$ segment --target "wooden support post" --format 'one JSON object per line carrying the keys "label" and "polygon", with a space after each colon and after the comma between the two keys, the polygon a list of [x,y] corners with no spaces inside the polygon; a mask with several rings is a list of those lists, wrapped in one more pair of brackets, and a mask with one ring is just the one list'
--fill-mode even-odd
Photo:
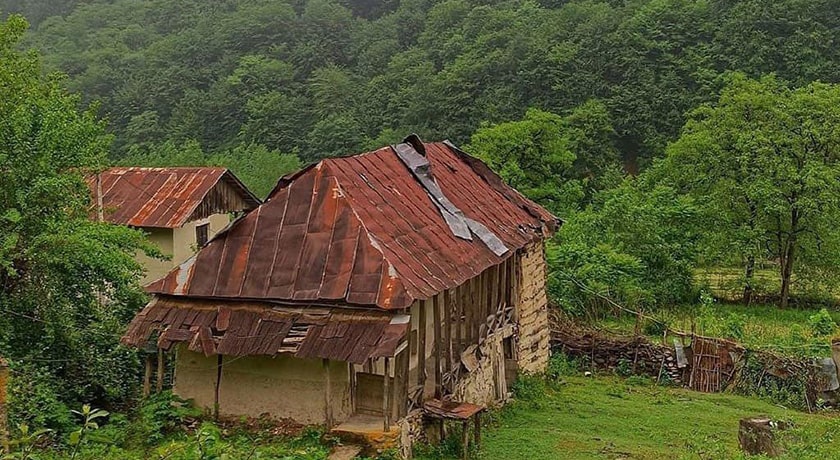
{"label": "wooden support post", "polygon": [[480,433],[481,425],[481,413],[479,412],[474,415],[474,440],[475,448],[478,449],[480,448],[480,443],[481,437]]}
{"label": "wooden support post", "polygon": [[453,350],[452,345],[452,328],[453,324],[452,319],[452,309],[454,305],[453,300],[454,295],[452,290],[449,290],[444,293],[443,301],[444,300],[443,308],[444,314],[444,323],[446,326],[444,330],[444,336],[443,340],[445,345],[445,366],[444,368],[446,373],[452,372],[452,367],[453,359],[452,354]]}
{"label": "wooden support post", "polygon": [[510,307],[508,283],[509,279],[509,259],[506,259],[501,265],[500,269],[499,284],[499,298],[500,306],[499,310],[501,311],[502,318],[500,318],[500,327],[504,327],[508,322],[507,309]]}
{"label": "wooden support post", "polygon": [[357,409],[357,381],[355,364],[348,362],[348,371],[349,379],[350,391],[351,413],[355,413]]}
{"label": "wooden support post", "polygon": [[145,367],[143,387],[143,396],[148,397],[151,392],[151,387],[152,365],[152,355],[148,354],[147,353],[145,361]]}
{"label": "wooden support post", "polygon": [[469,421],[465,420],[462,424],[462,460],[468,460],[469,456]]}
{"label": "wooden support post", "polygon": [[513,321],[518,324],[519,320],[520,298],[520,293],[519,291],[521,286],[520,277],[521,253],[517,251],[511,258],[511,268],[510,266],[511,274],[510,278],[511,284],[510,290],[511,296],[511,303],[513,307]]}
{"label": "wooden support post", "polygon": [[[417,383],[425,389],[426,371],[426,330],[427,320],[426,322],[428,304],[429,304],[428,300],[424,300],[420,302],[420,311],[418,319],[418,379]],[[425,398],[425,390],[424,391],[420,402],[421,406]]]}
{"label": "wooden support post", "polygon": [[384,426],[384,431],[386,432],[390,431],[391,421],[390,389],[390,368],[389,357],[384,357],[384,368],[383,391],[383,404]]}
{"label": "wooden support post", "polygon": [[325,423],[327,430],[333,427],[333,418],[331,400],[332,402],[332,394],[330,368],[328,359],[322,359],[322,364],[324,371],[324,394],[325,400],[324,411]]}
{"label": "wooden support post", "polygon": [[162,349],[158,349],[157,360],[157,368],[156,391],[157,393],[161,393],[163,389],[164,377],[165,368],[164,363],[164,353]]}
{"label": "wooden support post", "polygon": [[456,365],[460,366],[461,355],[463,350],[462,348],[464,336],[464,306],[466,297],[465,294],[465,288],[463,285],[456,288],[455,320],[455,331],[456,335],[455,342],[455,360]]}
{"label": "wooden support post", "polygon": [[217,357],[217,372],[214,390],[214,419],[217,420],[219,419],[220,405],[220,387],[222,375],[223,365],[223,355],[219,354]]}
{"label": "wooden support post", "polygon": [[441,324],[442,310],[443,303],[442,298],[444,294],[440,293],[433,298],[434,343],[435,385],[435,398],[441,399],[442,395],[442,374],[441,370],[442,362],[442,355],[443,341]]}
{"label": "wooden support post", "polygon": [[409,362],[410,358],[410,349],[406,348],[399,352],[395,359],[394,382],[394,399],[396,406],[398,419],[404,418],[407,414],[408,400]]}

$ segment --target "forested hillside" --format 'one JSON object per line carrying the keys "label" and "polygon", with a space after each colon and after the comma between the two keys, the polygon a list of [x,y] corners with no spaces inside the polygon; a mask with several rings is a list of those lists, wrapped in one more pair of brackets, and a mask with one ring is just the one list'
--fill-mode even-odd
{"label": "forested hillside", "polygon": [[[318,159],[381,147],[416,132],[426,141],[449,139],[486,163],[508,183],[565,221],[546,244],[550,305],[573,319],[599,321],[632,311],[638,337],[643,316],[657,338],[681,317],[684,329],[742,341],[766,333],[769,345],[809,354],[817,342],[823,351],[834,333],[840,294],[840,1],[831,0],[0,0],[0,355],[11,363],[10,420],[58,430],[53,443],[80,446],[69,408],[89,403],[112,410],[139,408],[138,425],[121,444],[143,446],[143,459],[186,417],[164,411],[171,401],[137,403],[142,356],[118,343],[129,319],[149,301],[139,282],[144,269],[133,256],[165,257],[139,230],[90,220],[95,208],[83,176],[111,165],[221,165],[231,168],[254,192],[264,198],[280,176]],[[741,304],[715,309],[715,302],[742,302],[761,312],[781,312],[777,327],[748,328]],[[780,403],[807,396],[803,386],[755,391]],[[30,448],[43,442],[22,430]],[[779,305],[806,308],[795,316]],[[108,458],[91,449],[84,458]],[[309,447],[323,450],[316,435]]]}
{"label": "forested hillside", "polygon": [[702,0],[570,1],[392,0],[355,2],[350,0],[98,1],[33,1],[3,0],[0,5],[3,12],[24,11],[36,24],[27,42],[44,53],[46,67],[68,73],[68,87],[99,105],[116,137],[112,150],[114,159],[151,151],[168,139],[176,145],[195,139],[205,153],[223,153],[242,146],[262,145],[270,151],[298,154],[305,161],[379,146],[415,131],[426,139],[448,138],[463,145],[480,125],[521,119],[530,107],[564,116],[594,98],[606,107],[615,145],[630,170],[663,152],[667,142],[675,139],[689,109],[716,99],[725,71],[741,71],[753,77],[772,72],[796,86],[816,80],[833,82],[840,78],[840,49],[836,41],[840,10],[832,0]]}

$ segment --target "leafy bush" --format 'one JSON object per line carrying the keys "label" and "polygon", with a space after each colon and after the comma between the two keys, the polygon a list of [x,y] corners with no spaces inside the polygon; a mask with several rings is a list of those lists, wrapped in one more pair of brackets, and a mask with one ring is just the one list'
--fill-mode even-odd
{"label": "leafy bush", "polygon": [[546,380],[541,376],[529,374],[520,374],[517,378],[512,387],[514,395],[517,400],[525,402],[535,408],[539,408],[546,395],[548,390]]}
{"label": "leafy bush", "polygon": [[809,317],[808,325],[812,334],[815,336],[826,336],[830,334],[835,330],[837,326],[834,320],[828,311],[824,308]]}
{"label": "leafy bush", "polygon": [[726,336],[733,339],[739,340],[743,338],[745,325],[746,325],[746,316],[734,312],[730,312],[724,319],[723,325]]}
{"label": "leafy bush", "polygon": [[669,328],[669,323],[667,319],[661,318],[657,318],[655,319],[646,321],[644,324],[643,329],[644,334],[651,336],[662,336]]}
{"label": "leafy bush", "polygon": [[200,410],[194,408],[186,401],[176,396],[170,391],[166,391],[152,395],[142,402],[136,413],[136,418],[129,428],[131,439],[140,445],[152,445],[158,442],[181,426],[185,419],[189,417],[197,417],[201,415]]}
{"label": "leafy bush", "polygon": [[17,362],[12,362],[12,375],[9,381],[8,394],[9,420],[14,425],[27,425],[33,427],[45,427],[61,431],[68,431],[74,427],[69,407],[58,398],[63,390],[62,382],[58,381],[49,370],[32,363],[21,364]]}
{"label": "leafy bush", "polygon": [[553,352],[551,355],[548,367],[546,371],[546,377],[552,381],[557,380],[564,376],[574,375],[579,372],[581,366],[578,360],[568,357],[565,353],[559,352]]}

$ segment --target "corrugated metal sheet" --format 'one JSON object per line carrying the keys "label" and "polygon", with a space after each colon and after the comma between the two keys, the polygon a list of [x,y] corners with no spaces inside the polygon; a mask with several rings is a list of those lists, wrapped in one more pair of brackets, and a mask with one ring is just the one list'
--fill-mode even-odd
{"label": "corrugated metal sheet", "polygon": [[[510,256],[512,250],[498,256],[479,239],[466,240],[455,236],[425,188],[419,183],[390,146],[368,153],[344,158],[327,159],[281,181],[264,204],[234,224],[227,232],[220,233],[194,258],[148,288],[152,292],[200,297],[260,299],[293,302],[321,301],[395,309],[408,307],[415,299],[425,299],[460,284]],[[511,249],[518,249],[555,231],[557,218],[504,184],[486,165],[445,143],[423,144],[433,177],[446,197],[468,218],[479,222]]]}
{"label": "corrugated metal sheet", "polygon": [[[203,206],[208,208],[208,212],[228,212],[255,209],[261,202],[226,168],[208,167],[182,167],[162,168],[116,167],[100,173],[104,217],[108,222],[139,227],[176,228],[183,225],[192,218],[197,209]],[[221,192],[214,195],[213,203],[207,203],[205,199],[221,183],[225,183],[236,197],[227,197]],[[97,198],[96,174],[86,177],[95,203]]]}
{"label": "corrugated metal sheet", "polygon": [[393,315],[378,311],[319,308],[293,308],[273,307],[266,303],[192,300],[157,297],[134,318],[122,340],[123,344],[143,348],[153,335],[157,335],[157,347],[167,351],[176,343],[187,343],[190,350],[207,355],[220,354],[228,356],[272,355],[288,353],[300,358],[321,358],[362,364],[368,359],[394,355],[399,342],[405,335],[408,325],[405,321],[396,321]]}

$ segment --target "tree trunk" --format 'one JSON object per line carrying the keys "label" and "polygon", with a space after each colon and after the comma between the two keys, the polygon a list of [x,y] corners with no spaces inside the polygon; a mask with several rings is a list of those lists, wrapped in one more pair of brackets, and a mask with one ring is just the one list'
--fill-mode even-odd
{"label": "tree trunk", "polygon": [[784,257],[781,261],[781,291],[780,308],[787,308],[789,303],[791,278],[793,262],[794,242],[788,241]]}
{"label": "tree trunk", "polygon": [[743,303],[748,306],[751,304],[753,295],[753,283],[755,267],[755,257],[751,254],[747,259],[746,265],[745,276],[745,282],[743,294]]}

